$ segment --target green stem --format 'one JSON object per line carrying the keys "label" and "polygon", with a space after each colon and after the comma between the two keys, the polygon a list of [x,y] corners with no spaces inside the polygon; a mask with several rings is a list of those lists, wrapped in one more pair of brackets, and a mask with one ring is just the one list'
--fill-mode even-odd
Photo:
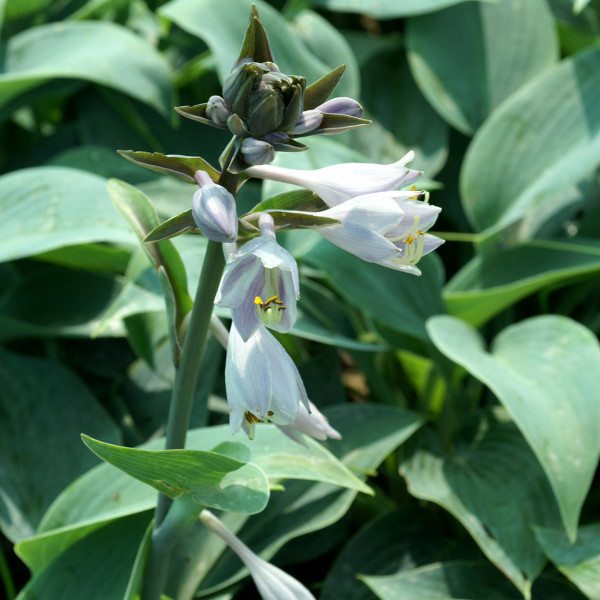
{"label": "green stem", "polygon": [[[192,409],[202,356],[208,334],[215,296],[219,285],[225,264],[222,244],[209,239],[194,303],[175,378],[167,424],[165,449],[184,449]],[[169,533],[162,530],[163,535],[158,535],[161,526],[172,504],[172,500],[166,496],[159,494],[155,517],[154,533],[141,596],[142,600],[159,600],[167,575],[170,556],[174,543],[162,543],[163,536]],[[219,182],[235,196],[238,177],[224,169]]]}
{"label": "green stem", "polygon": [[14,600],[16,596],[16,592],[8,564],[4,555],[0,544],[0,579],[4,584],[5,591],[7,600]]}

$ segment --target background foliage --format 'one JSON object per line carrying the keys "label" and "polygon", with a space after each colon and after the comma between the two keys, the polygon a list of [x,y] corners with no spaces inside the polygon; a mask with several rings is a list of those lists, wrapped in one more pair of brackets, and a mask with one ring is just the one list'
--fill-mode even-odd
{"label": "background foliage", "polygon": [[[412,147],[433,203],[444,208],[438,227],[447,244],[423,260],[420,279],[360,261],[307,232],[287,232],[284,242],[300,263],[302,298],[295,332],[279,337],[300,367],[310,396],[343,435],[343,440],[298,447],[269,426],[260,427],[252,444],[238,436],[215,468],[221,478],[242,461],[255,482],[253,501],[214,497],[212,506],[234,511],[222,517],[251,548],[297,575],[322,599],[600,599],[600,489],[597,475],[600,415],[599,285],[600,257],[600,2],[596,0],[294,0],[255,1],[282,71],[304,75],[310,83],[341,63],[348,65],[336,94],[359,97],[373,125],[342,136],[311,138],[308,153],[279,155],[277,164],[307,169],[345,161],[393,162]],[[156,491],[99,461],[80,441],[80,432],[106,443],[160,449],[173,375],[163,294],[158,274],[109,196],[109,177],[135,185],[152,200],[160,222],[189,208],[193,186],[144,170],[118,157],[117,148],[202,156],[215,165],[228,135],[179,118],[171,106],[200,103],[216,92],[238,55],[251,0],[3,0],[0,4],[1,33],[0,114],[0,525],[3,534],[0,570],[8,599],[132,599]],[[253,597],[237,558],[199,524],[177,550],[167,592],[172,599]],[[206,452],[229,440],[224,404],[223,351],[211,339],[198,394],[209,399],[210,414],[195,411],[188,447]],[[162,247],[182,286],[196,287],[205,245],[200,236],[182,236]],[[240,190],[240,213],[282,189],[282,184],[249,182]],[[105,446],[93,446],[116,462],[128,460]],[[269,483],[282,482],[285,492],[269,491]],[[182,468],[194,470],[188,455],[182,455]],[[198,475],[195,492],[211,483]],[[112,195],[127,188],[111,181]],[[376,491],[369,497],[359,475]]]}

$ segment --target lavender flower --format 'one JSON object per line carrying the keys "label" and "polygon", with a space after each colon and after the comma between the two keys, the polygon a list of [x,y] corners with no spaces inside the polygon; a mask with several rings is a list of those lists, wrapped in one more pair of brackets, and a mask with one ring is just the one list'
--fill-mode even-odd
{"label": "lavender flower", "polygon": [[222,280],[215,299],[217,306],[231,308],[233,321],[245,342],[262,323],[280,332],[288,332],[293,326],[296,319],[296,302],[299,295],[299,282],[297,266],[293,257],[276,242],[273,218],[265,213],[260,216],[259,221],[260,236],[246,243],[238,252],[233,255],[226,266]]}

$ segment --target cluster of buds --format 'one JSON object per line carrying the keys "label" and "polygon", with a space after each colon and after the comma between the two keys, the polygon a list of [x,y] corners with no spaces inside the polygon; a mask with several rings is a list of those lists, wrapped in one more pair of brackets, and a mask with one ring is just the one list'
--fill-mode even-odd
{"label": "cluster of buds", "polygon": [[234,152],[227,152],[228,168],[234,172],[239,172],[252,165],[264,165],[274,160],[276,151],[294,152],[306,150],[307,146],[297,141],[297,138],[317,134],[336,134],[370,123],[362,118],[363,110],[359,103],[350,98],[337,98],[326,101],[342,74],[344,66],[334,70],[307,88],[305,77],[283,74],[273,60],[268,38],[254,6],[250,23],[240,55],[231,73],[224,83],[222,96],[212,95],[206,103],[193,106],[183,106],[176,109],[181,115],[221,129],[228,129],[234,136]]}

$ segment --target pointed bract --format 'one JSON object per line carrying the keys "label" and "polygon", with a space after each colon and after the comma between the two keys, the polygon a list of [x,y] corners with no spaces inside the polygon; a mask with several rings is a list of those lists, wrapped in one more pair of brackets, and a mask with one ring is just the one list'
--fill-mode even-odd
{"label": "pointed bract", "polygon": [[261,21],[256,6],[252,4],[250,20],[238,59],[233,67],[234,69],[244,62],[249,60],[255,62],[274,62],[268,36]]}

